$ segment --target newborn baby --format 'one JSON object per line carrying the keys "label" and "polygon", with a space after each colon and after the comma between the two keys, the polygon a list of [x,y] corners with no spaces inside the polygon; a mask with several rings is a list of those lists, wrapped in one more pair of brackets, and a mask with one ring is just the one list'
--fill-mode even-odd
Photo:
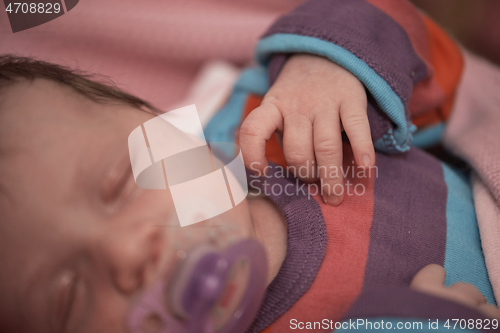
{"label": "newborn baby", "polygon": [[[159,280],[175,279],[174,268],[187,254],[177,250],[176,240],[228,249],[233,240],[254,240],[264,249],[267,274],[263,278],[267,287],[256,315],[246,325],[250,332],[281,332],[303,327],[313,330],[345,328],[349,321],[365,318],[398,324],[409,319],[422,323],[458,318],[491,325],[499,315],[480,242],[470,185],[465,174],[421,150],[409,147],[412,115],[417,125],[433,123],[435,111],[443,122],[448,117],[458,79],[454,75],[442,91],[437,85],[426,45],[438,45],[451,72],[461,74],[461,58],[455,46],[429,22],[421,31],[407,24],[421,15],[403,6],[403,2],[374,1],[380,9],[364,1],[309,1],[273,25],[256,48],[261,67],[252,72],[253,83],[270,81],[271,87],[256,87],[243,80],[236,85],[235,94],[244,91],[243,103],[220,111],[206,128],[207,139],[237,138],[245,160],[250,195],[237,206],[212,220],[181,228],[175,218],[173,200],[168,190],[142,190],[134,183],[126,141],[131,131],[160,113],[144,101],[56,65],[11,56],[0,57],[0,154],[0,214],[0,330],[7,332],[127,332],[129,316],[139,297]],[[217,320],[246,317],[232,306],[238,292],[225,294],[213,307],[225,308],[209,329],[217,331]],[[194,321],[169,303],[168,310],[178,321]],[[381,151],[401,154],[374,153],[374,145]],[[164,294],[158,293],[157,300],[164,301]],[[233,281],[245,283],[238,275]]]}
{"label": "newborn baby", "polygon": [[[2,160],[0,164],[2,189],[1,210],[2,218],[0,237],[1,286],[0,323],[3,332],[127,332],[126,317],[135,296],[168,270],[161,257],[173,245],[166,240],[173,229],[165,227],[172,218],[173,206],[168,191],[143,190],[137,187],[132,176],[127,149],[127,138],[131,130],[157,115],[152,107],[138,99],[109,87],[90,81],[56,65],[5,56],[0,61],[1,88]],[[254,238],[262,244],[267,256],[268,269],[267,284],[273,287],[294,269],[295,246],[304,242],[303,235],[295,230],[299,225],[320,224],[310,228],[321,230],[321,200],[307,199],[308,203],[300,208],[316,214],[312,220],[300,220],[300,215],[292,216],[285,205],[272,195],[274,202],[263,196],[255,196],[220,216],[220,220],[236,225],[242,238]],[[489,315],[496,314],[478,290],[469,285],[447,289],[443,288],[442,272],[431,267],[431,271],[423,271],[416,284],[419,289],[485,310]],[[311,56],[299,56],[286,65],[289,82],[297,82],[294,77],[307,75],[311,69],[326,70],[331,66],[331,79],[345,80],[359,86],[352,76],[331,62]],[[353,203],[362,197],[352,197],[341,206],[348,210],[324,218],[342,220],[347,212],[355,214]],[[311,273],[318,270],[321,263],[323,244],[310,244],[316,261]],[[370,135],[365,121],[353,123],[353,131],[358,124],[361,138]],[[373,177],[356,181],[365,183],[368,191],[373,191]],[[351,164],[352,155],[346,145],[346,165]],[[375,161],[371,149],[364,146],[371,161]],[[340,132],[339,120],[336,116],[332,122]],[[346,281],[340,289],[349,289],[350,282]],[[185,228],[199,228],[203,223]],[[389,164],[392,159],[381,155]],[[359,89],[361,100],[365,91]],[[306,203],[301,196],[297,202]],[[201,236],[200,242],[210,240]]]}

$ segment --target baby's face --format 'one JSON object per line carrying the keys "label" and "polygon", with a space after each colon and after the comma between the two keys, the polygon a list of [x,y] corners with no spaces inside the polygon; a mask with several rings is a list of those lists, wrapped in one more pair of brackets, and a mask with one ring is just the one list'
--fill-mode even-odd
{"label": "baby's face", "polygon": [[[31,82],[22,81],[2,90],[0,94],[0,215],[0,331],[17,332],[126,332],[125,319],[131,303],[138,292],[162,273],[162,255],[169,250],[167,220],[171,220],[175,210],[168,190],[143,190],[135,184],[130,166],[127,143],[128,136],[132,130],[155,116],[130,106],[96,103],[76,93],[70,88],[45,80],[37,79]],[[252,235],[251,221],[246,201],[219,217],[235,221],[246,236]],[[203,222],[192,227],[203,227]]]}

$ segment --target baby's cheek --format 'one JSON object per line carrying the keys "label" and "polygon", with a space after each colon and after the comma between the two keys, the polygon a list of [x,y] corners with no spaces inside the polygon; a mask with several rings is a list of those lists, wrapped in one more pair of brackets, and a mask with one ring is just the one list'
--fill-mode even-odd
{"label": "baby's cheek", "polygon": [[111,291],[101,291],[97,290],[95,293],[94,301],[89,310],[88,314],[81,324],[80,329],[76,332],[87,333],[129,333],[127,326],[127,315],[131,302],[130,298]]}

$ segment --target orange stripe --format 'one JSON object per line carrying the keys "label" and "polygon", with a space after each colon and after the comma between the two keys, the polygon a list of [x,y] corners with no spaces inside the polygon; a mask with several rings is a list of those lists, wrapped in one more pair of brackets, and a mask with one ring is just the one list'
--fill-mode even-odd
{"label": "orange stripe", "polygon": [[464,64],[463,57],[458,47],[442,29],[428,17],[422,16],[428,33],[429,46],[431,62],[434,69],[434,79],[441,88],[445,95],[445,101],[439,107],[413,119],[413,123],[419,128],[445,121],[449,118],[454,102],[455,92],[459,83],[463,69]]}
{"label": "orange stripe", "polygon": [[[275,135],[273,135],[270,140],[267,141],[266,150],[266,158],[270,161],[279,165],[286,166],[287,164],[283,152],[282,148],[279,143]],[[243,115],[243,119],[245,119],[251,111],[258,107],[262,103],[263,97],[254,95],[249,95],[246,102],[245,109]],[[238,140],[238,132],[236,136]]]}
{"label": "orange stripe", "polygon": [[428,76],[414,87],[409,107],[413,122],[417,127],[421,128],[447,120],[453,106],[454,94],[460,79],[463,68],[463,60],[460,50],[454,42],[438,25],[425,15],[420,13],[411,2],[399,0],[366,0],[395,20],[406,32],[411,41],[413,47],[417,54],[425,63],[428,69]]}
{"label": "orange stripe", "polygon": [[434,22],[424,15],[423,19],[429,34],[429,41],[432,63],[435,70],[435,78],[445,93],[447,97],[451,96],[454,92],[460,80],[464,64],[463,57],[458,47],[442,29]]}

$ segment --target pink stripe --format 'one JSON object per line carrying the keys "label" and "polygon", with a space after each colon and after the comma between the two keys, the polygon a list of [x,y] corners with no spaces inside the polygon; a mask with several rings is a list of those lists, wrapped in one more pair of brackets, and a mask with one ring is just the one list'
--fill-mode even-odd
{"label": "pink stripe", "polygon": [[474,199],[477,217],[481,238],[481,243],[485,257],[485,260],[490,280],[496,299],[500,301],[500,210],[489,190],[477,175],[476,173],[473,173],[472,179]]}
{"label": "pink stripe", "polygon": [[[302,321],[320,321],[325,318],[335,321],[340,320],[360,293],[362,289],[370,235],[370,228],[372,222],[374,177],[353,179],[351,173],[344,179],[354,185],[361,184],[365,187],[365,194],[361,196],[349,196],[344,193],[344,201],[339,207],[333,207],[323,204],[319,196],[314,197],[320,205],[326,224],[328,240],[324,259],[315,280],[308,291],[295,303],[293,307],[274,323],[270,327],[266,332],[286,332],[290,330],[290,320],[295,319]],[[352,153],[349,146],[343,145],[346,155],[344,159],[344,168],[353,166]]]}

